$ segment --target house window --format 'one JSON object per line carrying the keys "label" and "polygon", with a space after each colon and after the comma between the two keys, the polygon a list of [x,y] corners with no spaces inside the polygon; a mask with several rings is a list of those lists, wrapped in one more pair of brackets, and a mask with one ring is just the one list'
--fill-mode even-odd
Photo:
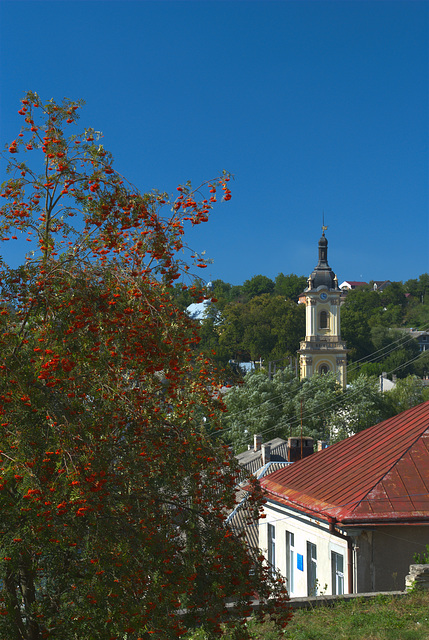
{"label": "house window", "polygon": [[332,550],[331,557],[331,563],[332,585],[332,595],[340,595],[344,594],[344,560],[343,555],[337,553]]}
{"label": "house window", "polygon": [[329,317],[328,312],[324,311],[321,311],[319,317],[319,325],[320,329],[327,329],[329,326]]}
{"label": "house window", "polygon": [[268,561],[272,568],[273,573],[275,573],[275,525],[268,524]]}
{"label": "house window", "polygon": [[323,364],[319,367],[319,371],[320,375],[323,375],[328,373],[329,371],[329,366],[325,364]]}
{"label": "house window", "polygon": [[307,541],[307,596],[317,596],[317,549],[316,545],[312,543]]}
{"label": "house window", "polygon": [[294,540],[294,534],[286,530],[286,574],[287,586],[289,594],[294,592],[294,565],[295,561]]}

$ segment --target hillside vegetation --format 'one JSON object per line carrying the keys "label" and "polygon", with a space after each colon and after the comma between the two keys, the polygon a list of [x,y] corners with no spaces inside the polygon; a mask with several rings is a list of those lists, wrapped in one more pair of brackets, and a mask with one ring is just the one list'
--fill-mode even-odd
{"label": "hillside vegetation", "polygon": [[[207,286],[200,280],[196,280],[191,287],[185,288],[178,283],[175,290],[178,304],[184,309],[191,303],[208,297],[211,301],[200,324],[200,348],[222,367],[227,368],[229,362],[263,361],[266,365],[270,362],[277,367],[293,363],[300,342],[305,336],[305,305],[297,304],[298,298],[307,285],[307,277],[280,273],[274,280],[262,275],[257,275],[240,285],[232,285],[221,280],[215,280]],[[414,374],[421,377],[429,371],[425,358],[419,358],[418,343],[400,329],[409,327],[425,330],[429,329],[429,274],[426,273],[405,282],[393,282],[382,291],[375,290],[371,284],[348,292],[341,307],[341,337],[347,342],[349,366],[348,380],[362,372],[372,375],[379,375],[383,371],[395,373],[399,378]]]}

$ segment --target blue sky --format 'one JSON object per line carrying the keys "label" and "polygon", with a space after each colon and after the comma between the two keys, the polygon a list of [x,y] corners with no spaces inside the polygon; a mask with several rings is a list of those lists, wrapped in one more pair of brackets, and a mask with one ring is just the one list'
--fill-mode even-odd
{"label": "blue sky", "polygon": [[[80,123],[104,131],[105,145],[116,157],[116,168],[143,191],[158,189],[174,192],[177,185],[190,179],[196,185],[226,169],[234,174],[232,200],[217,207],[208,223],[190,230],[188,243],[215,261],[202,275],[238,284],[258,273],[274,278],[280,272],[308,275],[316,264],[323,210],[328,227],[329,261],[340,280],[407,280],[429,271],[428,164],[428,57],[429,3],[425,1],[221,1],[39,1],[0,1],[0,147],[14,139],[20,129],[19,102],[26,90],[36,90],[44,99],[68,97],[87,100]],[[5,260],[24,262],[22,257],[8,255],[3,246]]]}

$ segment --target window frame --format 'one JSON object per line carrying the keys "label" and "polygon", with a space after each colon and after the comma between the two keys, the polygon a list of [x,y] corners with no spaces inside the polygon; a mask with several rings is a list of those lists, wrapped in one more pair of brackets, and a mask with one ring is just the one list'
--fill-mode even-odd
{"label": "window frame", "polygon": [[310,597],[317,596],[317,545],[307,540],[307,596]]}
{"label": "window frame", "polygon": [[289,594],[293,593],[295,589],[295,578],[294,574],[295,556],[294,533],[286,530],[285,533],[286,559],[286,574],[287,586]]}
{"label": "window frame", "polygon": [[268,562],[271,567],[273,575],[276,573],[276,560],[275,537],[275,533],[276,533],[274,524],[268,523],[267,535],[268,545]]}
{"label": "window frame", "polygon": [[[344,556],[341,554],[331,550],[331,568],[332,590],[332,595],[344,595]],[[338,561],[341,559],[341,562]]]}

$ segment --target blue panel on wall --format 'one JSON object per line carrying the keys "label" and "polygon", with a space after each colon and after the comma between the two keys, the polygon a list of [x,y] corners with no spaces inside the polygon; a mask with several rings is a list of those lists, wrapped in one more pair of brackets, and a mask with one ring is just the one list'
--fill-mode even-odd
{"label": "blue panel on wall", "polygon": [[305,570],[304,569],[304,560],[303,555],[299,554],[297,554],[297,569],[301,571]]}

